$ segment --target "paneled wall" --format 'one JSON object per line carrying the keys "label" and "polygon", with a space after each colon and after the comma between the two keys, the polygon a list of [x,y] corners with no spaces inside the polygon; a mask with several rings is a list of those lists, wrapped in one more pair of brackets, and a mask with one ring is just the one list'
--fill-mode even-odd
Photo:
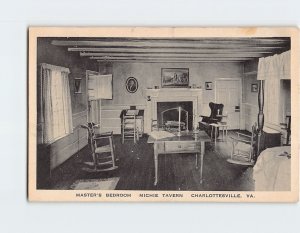
{"label": "paneled wall", "polygon": [[[102,121],[101,127],[101,131],[104,132],[109,131],[113,131],[115,135],[116,134],[121,134],[121,120],[120,115],[122,110],[125,109],[129,109],[130,107],[130,105],[105,105],[107,106],[102,106],[101,113],[101,123]],[[137,109],[141,109],[143,110],[147,107],[144,105],[135,105]],[[139,128],[143,128],[142,127],[138,125]],[[137,124],[140,124],[140,122],[137,122]]]}
{"label": "paneled wall", "polygon": [[251,85],[254,84],[258,84],[258,82],[256,78],[256,74],[252,75],[245,75],[243,82],[243,113],[245,124],[245,129],[249,131],[251,131],[252,126],[256,121],[257,123],[258,105],[258,92],[252,92],[251,89]]}
{"label": "paneled wall", "polygon": [[[70,69],[69,79],[71,98],[73,121],[73,133],[70,134],[56,141],[49,145],[42,145],[41,143],[43,119],[41,109],[42,102],[41,99],[41,94],[39,91],[37,96],[38,104],[38,133],[37,131],[38,139],[38,161],[45,161],[50,160],[50,169],[55,168],[73,155],[87,144],[86,131],[80,127],[81,124],[85,124],[87,120],[87,103],[86,80],[86,70],[91,70],[98,71],[99,67],[97,62],[82,58],[76,53],[71,53],[67,51],[67,48],[54,46],[50,44],[52,39],[46,38],[39,38],[38,43],[37,64],[44,63],[65,67]],[[82,93],[76,94],[74,90],[74,78],[82,78],[81,85]],[[37,79],[38,91],[41,85],[39,72],[37,72]]]}
{"label": "paneled wall", "polygon": [[[210,110],[208,104],[211,101],[215,101],[215,87],[211,90],[205,90],[204,88],[205,82],[213,82],[213,86],[216,79],[227,78],[242,78],[243,74],[243,63],[120,63],[116,62],[111,64],[111,69],[113,76],[113,100],[102,100],[102,114],[103,126],[111,129],[112,124],[115,129],[114,132],[120,132],[119,118],[117,119],[118,115],[122,108],[126,108],[131,105],[136,105],[142,110],[146,105],[145,89],[157,86],[161,87],[161,68],[189,68],[189,80],[190,86],[197,85],[195,86],[203,88],[203,104],[204,108],[200,110],[200,113],[204,115],[210,114]],[[139,87],[136,93],[129,93],[126,91],[125,84],[127,78],[133,76],[138,80]],[[107,65],[100,65],[100,69],[104,67],[107,71]]]}
{"label": "paneled wall", "polygon": [[242,81],[243,85],[242,90],[242,106],[243,112],[242,110],[244,121],[245,129],[249,131],[253,130],[252,129],[252,126],[256,121],[257,123],[258,105],[258,92],[252,92],[251,89],[251,85],[254,84],[258,84],[257,77],[257,70],[258,60],[247,62],[244,65],[244,73],[245,73]]}

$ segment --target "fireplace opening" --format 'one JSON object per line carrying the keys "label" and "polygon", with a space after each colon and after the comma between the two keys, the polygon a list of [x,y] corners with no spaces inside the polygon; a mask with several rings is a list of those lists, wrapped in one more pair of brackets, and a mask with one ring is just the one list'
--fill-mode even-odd
{"label": "fireplace opening", "polygon": [[[180,121],[182,125],[182,129],[184,130],[185,129],[192,130],[193,126],[193,102],[191,101],[182,101],[180,102],[157,102],[157,122],[159,126],[165,127],[167,123],[173,122],[179,124],[179,107],[181,108]],[[176,127],[176,124],[172,125]]]}

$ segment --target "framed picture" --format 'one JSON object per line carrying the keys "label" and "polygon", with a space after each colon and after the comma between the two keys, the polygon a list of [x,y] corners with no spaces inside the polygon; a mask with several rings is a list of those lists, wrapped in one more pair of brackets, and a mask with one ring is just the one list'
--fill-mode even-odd
{"label": "framed picture", "polygon": [[138,83],[137,79],[133,77],[128,77],[130,78],[127,78],[125,85],[126,86],[126,90],[130,93],[135,93],[137,91],[138,87]]}
{"label": "framed picture", "polygon": [[82,79],[80,78],[74,78],[74,92],[77,94],[81,94],[82,93],[82,89],[81,85]]}
{"label": "framed picture", "polygon": [[213,89],[213,85],[212,82],[205,82],[205,89],[208,90],[212,90]]}
{"label": "framed picture", "polygon": [[258,84],[251,84],[251,92],[258,92]]}
{"label": "framed picture", "polygon": [[162,87],[167,88],[174,88],[189,87],[189,69],[187,68],[163,68],[161,69]]}

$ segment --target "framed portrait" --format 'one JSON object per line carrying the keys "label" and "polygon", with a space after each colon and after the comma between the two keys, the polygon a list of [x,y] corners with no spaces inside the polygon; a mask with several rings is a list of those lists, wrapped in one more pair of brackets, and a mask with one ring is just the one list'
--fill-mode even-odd
{"label": "framed portrait", "polygon": [[185,88],[189,87],[189,69],[187,68],[162,68],[161,70],[162,82],[161,86],[165,88]]}
{"label": "framed portrait", "polygon": [[205,82],[205,89],[208,90],[212,90],[213,89],[213,85],[212,82]]}
{"label": "framed portrait", "polygon": [[137,79],[133,77],[128,77],[130,78],[127,78],[125,85],[126,86],[126,90],[130,93],[135,93],[138,89],[138,83]]}
{"label": "framed portrait", "polygon": [[251,92],[258,92],[258,84],[251,84]]}

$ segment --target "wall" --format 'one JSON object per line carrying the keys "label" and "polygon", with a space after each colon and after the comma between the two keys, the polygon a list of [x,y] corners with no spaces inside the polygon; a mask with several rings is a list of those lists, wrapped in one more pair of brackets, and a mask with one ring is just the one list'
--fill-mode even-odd
{"label": "wall", "polygon": [[254,84],[258,84],[257,77],[257,69],[258,61],[256,60],[254,61],[246,62],[244,65],[245,74],[243,78],[242,93],[242,102],[243,116],[246,130],[250,131],[252,130],[252,126],[256,121],[257,123],[258,105],[258,92],[252,92],[251,89],[251,85]]}
{"label": "wall", "polygon": [[[91,70],[98,71],[98,63],[90,60],[81,58],[77,53],[68,52],[66,48],[51,45],[51,38],[38,38],[37,57],[37,64],[44,63],[65,67],[70,69],[69,79],[71,98],[73,121],[73,125],[74,129],[72,133],[64,137],[45,147],[45,145],[38,145],[38,161],[42,162],[50,159],[50,168],[52,169],[56,167],[82,148],[87,144],[86,134],[85,130],[80,127],[80,125],[86,123],[87,119],[87,104],[86,81],[86,70]],[[37,96],[38,102],[38,141],[41,142],[41,129],[42,123],[41,102],[40,91]],[[82,94],[74,94],[74,78],[82,78]],[[38,85],[40,85],[40,77],[38,71],[37,77]]]}
{"label": "wall", "polygon": [[[116,133],[120,133],[120,121],[119,114],[122,109],[127,108],[131,105],[137,105],[137,108],[144,109],[146,104],[145,89],[157,86],[161,87],[161,68],[189,68],[189,77],[190,87],[194,84],[198,87],[199,86],[204,87],[206,81],[214,82],[216,79],[225,78],[242,78],[243,74],[243,63],[120,63],[112,63],[113,85],[113,100],[102,100],[102,121],[106,129],[112,129]],[[215,100],[215,91],[213,87],[213,90],[203,90],[203,106],[207,107],[201,110],[201,114],[205,115],[210,114],[208,103]],[[132,94],[127,92],[125,86],[126,79],[132,76],[138,80],[139,86],[137,92]]]}

